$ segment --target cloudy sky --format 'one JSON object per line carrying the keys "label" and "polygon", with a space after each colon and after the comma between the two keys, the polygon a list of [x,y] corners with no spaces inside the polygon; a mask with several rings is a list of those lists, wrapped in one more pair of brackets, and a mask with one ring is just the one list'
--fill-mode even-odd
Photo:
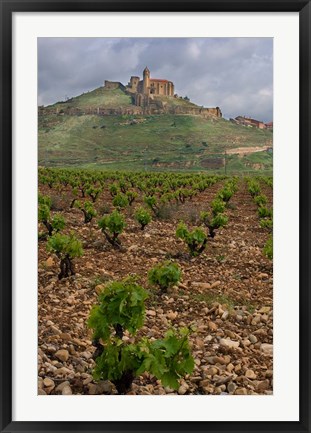
{"label": "cloudy sky", "polygon": [[127,84],[131,75],[142,76],[142,72],[146,65],[150,69],[152,78],[163,78],[174,82],[175,92],[182,96],[188,96],[194,103],[208,107],[220,106],[223,116],[227,118],[243,115],[250,116],[266,122],[272,120],[273,110],[273,38],[38,38],[38,105],[48,105],[102,86],[105,79],[121,82]]}

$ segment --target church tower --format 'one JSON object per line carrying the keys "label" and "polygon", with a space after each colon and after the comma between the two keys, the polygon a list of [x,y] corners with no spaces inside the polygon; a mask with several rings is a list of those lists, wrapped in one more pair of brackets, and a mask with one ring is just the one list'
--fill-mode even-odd
{"label": "church tower", "polygon": [[150,87],[150,70],[146,67],[143,72],[143,93],[149,95]]}

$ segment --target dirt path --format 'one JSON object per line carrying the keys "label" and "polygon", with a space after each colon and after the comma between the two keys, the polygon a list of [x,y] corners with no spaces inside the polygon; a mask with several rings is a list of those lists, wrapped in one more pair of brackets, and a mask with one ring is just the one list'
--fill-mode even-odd
{"label": "dirt path", "polygon": [[261,152],[266,151],[272,146],[258,146],[256,147],[242,147],[230,149],[229,148],[226,152],[228,155],[233,154],[238,154],[245,155],[257,152]]}

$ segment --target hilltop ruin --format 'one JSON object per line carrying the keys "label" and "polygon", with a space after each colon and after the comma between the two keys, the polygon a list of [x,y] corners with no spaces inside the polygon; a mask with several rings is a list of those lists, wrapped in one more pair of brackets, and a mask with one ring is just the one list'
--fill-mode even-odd
{"label": "hilltop ruin", "polygon": [[[219,107],[211,108],[207,108],[198,106],[179,96],[174,93],[174,83],[166,79],[151,78],[150,71],[147,66],[143,72],[143,79],[141,80],[139,76],[131,76],[127,85],[125,87],[122,83],[105,80],[104,88],[112,90],[118,88],[130,95],[131,95],[133,104],[138,107],[142,107],[142,114],[160,114],[164,113],[175,114],[186,114],[199,115],[205,117],[223,117]],[[184,100],[184,104],[170,103],[172,98]]]}

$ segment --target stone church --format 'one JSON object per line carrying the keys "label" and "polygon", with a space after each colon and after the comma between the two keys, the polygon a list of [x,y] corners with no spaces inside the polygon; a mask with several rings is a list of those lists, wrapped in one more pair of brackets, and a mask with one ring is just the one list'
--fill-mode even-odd
{"label": "stone church", "polygon": [[165,79],[150,78],[150,71],[147,66],[143,72],[143,79],[140,81],[140,77],[134,76],[130,77],[130,81],[126,87],[127,90],[132,93],[138,93],[146,95],[174,96],[174,83]]}
{"label": "stone church", "polygon": [[139,76],[132,76],[127,86],[126,85],[126,90],[134,96],[134,101],[135,105],[144,107],[148,106],[153,98],[157,96],[174,96],[174,83],[165,79],[150,78],[150,71],[147,66],[143,72],[143,78],[141,81]]}
{"label": "stone church", "polygon": [[[173,82],[166,79],[152,78],[150,76],[150,71],[147,66],[143,72],[143,79],[141,80],[139,76],[131,76],[130,80],[126,86],[119,82],[116,82],[105,80],[104,88],[112,90],[118,88],[120,89],[132,97],[132,102],[137,108],[138,106],[143,114],[160,114],[164,113],[177,114],[184,114],[199,115],[206,118],[215,117],[223,117],[219,107],[211,108],[206,108],[197,106],[193,103],[189,104],[169,104],[165,97],[179,98],[174,92],[174,86]],[[137,115],[139,113],[135,111]]]}

